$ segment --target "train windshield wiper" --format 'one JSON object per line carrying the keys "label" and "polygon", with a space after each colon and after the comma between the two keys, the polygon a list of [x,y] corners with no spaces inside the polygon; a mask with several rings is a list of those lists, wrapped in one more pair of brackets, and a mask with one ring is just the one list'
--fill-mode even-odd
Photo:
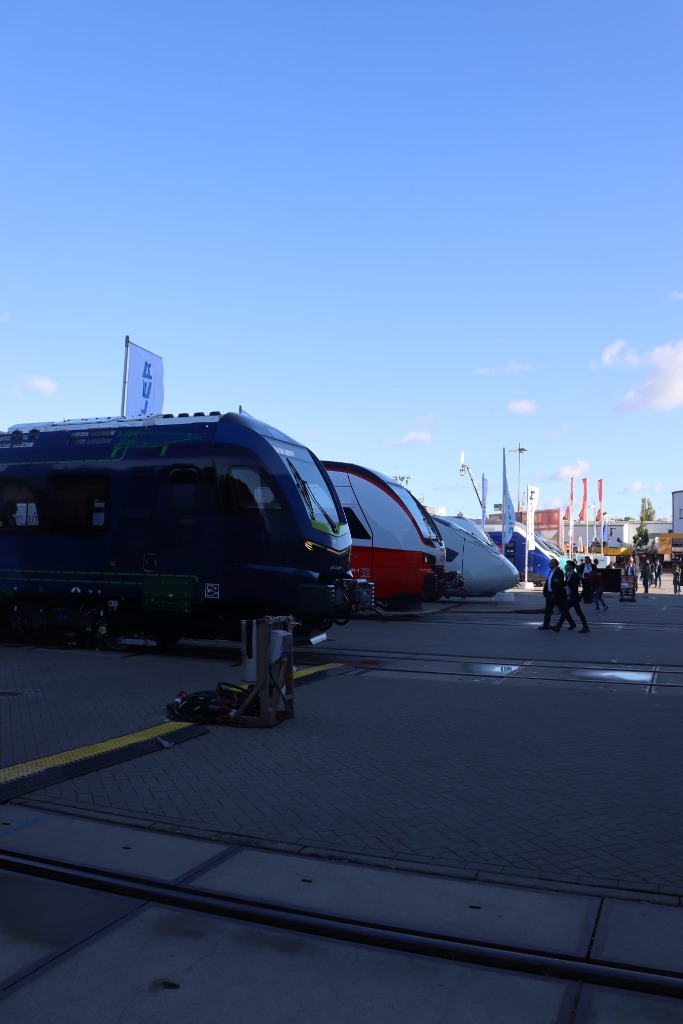
{"label": "train windshield wiper", "polygon": [[301,475],[290,459],[286,459],[300,492],[308,509],[312,520],[315,520],[314,504],[324,516],[328,524],[334,533],[338,533],[339,527],[332,519],[322,505],[318,500],[307,482]]}

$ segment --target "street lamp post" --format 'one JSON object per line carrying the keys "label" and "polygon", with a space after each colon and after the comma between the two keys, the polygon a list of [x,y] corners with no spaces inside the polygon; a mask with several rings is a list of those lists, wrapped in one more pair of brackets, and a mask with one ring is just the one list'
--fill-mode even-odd
{"label": "street lamp post", "polygon": [[520,441],[517,448],[508,450],[512,453],[518,453],[518,494],[517,511],[518,515],[521,514],[521,454],[525,453],[529,450],[523,447],[522,446]]}
{"label": "street lamp post", "polygon": [[[592,549],[595,549],[596,545],[597,536],[595,515],[599,506],[595,503],[588,506],[588,512],[593,511],[593,530]],[[587,541],[588,539],[588,523],[587,525]]]}

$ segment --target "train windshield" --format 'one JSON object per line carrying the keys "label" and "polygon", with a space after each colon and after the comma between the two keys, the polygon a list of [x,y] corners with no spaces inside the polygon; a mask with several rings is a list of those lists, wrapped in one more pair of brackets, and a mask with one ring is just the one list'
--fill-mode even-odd
{"label": "train windshield", "polygon": [[338,532],[342,515],[333,493],[317,462],[307,449],[289,444],[285,447],[273,444],[274,448],[282,458],[296,485],[312,521],[325,522],[334,533]]}
{"label": "train windshield", "polygon": [[391,481],[391,485],[393,489],[405,505],[417,524],[424,538],[436,542],[440,542],[441,538],[437,528],[426,509],[422,506],[406,488]]}
{"label": "train windshield", "polygon": [[498,550],[497,546],[486,531],[475,522],[471,520],[460,519],[456,516],[456,521],[460,521],[464,529],[485,546]]}
{"label": "train windshield", "polygon": [[540,538],[536,534],[536,542],[538,546],[550,552],[554,557],[564,557],[564,553],[561,548],[552,541],[545,537]]}

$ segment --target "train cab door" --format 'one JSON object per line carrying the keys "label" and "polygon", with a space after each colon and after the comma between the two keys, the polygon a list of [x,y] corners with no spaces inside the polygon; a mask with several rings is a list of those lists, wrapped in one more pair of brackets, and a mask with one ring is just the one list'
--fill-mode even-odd
{"label": "train cab door", "polygon": [[216,520],[218,505],[215,476],[212,468],[193,465],[176,465],[169,470],[165,485],[158,490],[161,504],[157,518],[159,528],[154,551],[146,552],[146,559],[149,564],[146,571],[155,568],[160,571],[191,572],[197,575],[206,557],[213,558],[212,527]]}
{"label": "train cab door", "polygon": [[222,510],[220,561],[230,576],[232,593],[245,603],[262,601],[266,593],[276,604],[286,583],[281,566],[296,565],[300,558],[300,533],[294,528],[287,502],[274,477],[262,466],[256,464],[245,455],[233,460],[224,458],[216,459]]}
{"label": "train cab door", "polygon": [[354,577],[370,580],[374,579],[374,546],[372,528],[360,505],[352,487],[338,482],[338,474],[334,474],[334,484],[348,522],[352,540],[351,570]]}

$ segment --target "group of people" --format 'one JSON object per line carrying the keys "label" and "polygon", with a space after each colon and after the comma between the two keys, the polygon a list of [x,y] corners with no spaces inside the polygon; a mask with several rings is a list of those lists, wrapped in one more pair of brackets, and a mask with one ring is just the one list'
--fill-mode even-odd
{"label": "group of people", "polygon": [[[640,559],[640,563],[636,564],[634,557],[630,556],[625,572],[627,576],[635,576],[635,590],[639,579],[643,583],[644,594],[648,594],[651,585],[653,589],[662,587],[662,564],[658,558],[644,555]],[[680,592],[680,565],[674,563],[674,593]],[[678,568],[678,581],[676,581],[676,568]]]}
{"label": "group of people", "polygon": [[[549,563],[549,572],[544,586],[545,608],[543,624],[538,629],[543,630],[553,630],[559,634],[566,620],[569,630],[576,629],[576,624],[572,616],[572,611],[577,615],[582,625],[579,632],[586,633],[590,631],[581,603],[581,593],[585,604],[594,601],[596,611],[606,611],[608,607],[603,597],[605,585],[604,577],[600,574],[597,562],[592,562],[588,555],[579,569],[575,560],[567,560],[565,572],[561,568],[557,559],[551,559]],[[550,625],[551,617],[556,607],[560,612],[560,619],[554,627]]]}

